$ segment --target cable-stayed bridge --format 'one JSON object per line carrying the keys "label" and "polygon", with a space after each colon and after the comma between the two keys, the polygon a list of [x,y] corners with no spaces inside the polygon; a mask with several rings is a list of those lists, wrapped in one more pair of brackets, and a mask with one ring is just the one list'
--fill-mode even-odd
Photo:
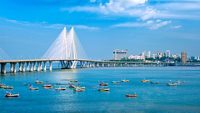
{"label": "cable-stayed bridge", "polygon": [[54,62],[58,62],[61,64],[61,68],[64,69],[86,68],[99,67],[116,67],[118,66],[123,67],[127,66],[146,65],[164,65],[162,63],[156,64],[158,63],[131,62],[119,61],[104,61],[94,60],[88,59],[80,42],[79,41],[77,36],[73,27],[69,30],[71,31],[67,32],[66,26],[59,35],[57,39],[53,42],[44,55],[40,59],[36,59],[16,60],[0,60],[1,71],[4,75],[7,71],[6,65],[9,64],[10,70],[8,71],[12,73],[21,72],[25,72],[30,71],[28,72],[39,71],[43,71],[50,70],[50,72],[53,68],[53,64]]}

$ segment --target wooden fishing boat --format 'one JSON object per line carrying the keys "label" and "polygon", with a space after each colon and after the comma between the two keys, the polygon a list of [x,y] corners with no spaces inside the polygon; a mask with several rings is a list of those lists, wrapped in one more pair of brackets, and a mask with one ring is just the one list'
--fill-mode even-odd
{"label": "wooden fishing boat", "polygon": [[108,83],[101,82],[99,85],[102,86],[108,86]]}
{"label": "wooden fishing boat", "polygon": [[137,97],[137,94],[127,94],[124,96],[129,97],[133,97],[131,98]]}
{"label": "wooden fishing boat", "polygon": [[4,86],[3,89],[13,89],[13,86]]}
{"label": "wooden fishing boat", "polygon": [[151,81],[149,80],[145,79],[140,81],[143,83],[146,83]]}
{"label": "wooden fishing boat", "polygon": [[107,92],[111,90],[108,88],[99,88],[98,91],[103,92]]}
{"label": "wooden fishing boat", "polygon": [[53,87],[51,84],[45,84],[42,86],[46,89],[49,89]]}
{"label": "wooden fishing boat", "polygon": [[5,97],[19,97],[19,94],[17,93],[18,94],[6,93]]}

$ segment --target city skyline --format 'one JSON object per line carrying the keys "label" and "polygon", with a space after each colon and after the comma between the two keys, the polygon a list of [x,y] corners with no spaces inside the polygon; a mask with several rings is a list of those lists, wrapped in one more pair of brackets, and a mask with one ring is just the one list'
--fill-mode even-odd
{"label": "city skyline", "polygon": [[[0,11],[0,50],[5,52],[12,58],[19,58],[23,57],[28,58],[42,57],[42,56],[64,27],[66,25],[69,31],[70,26],[74,26],[78,36],[88,56],[97,59],[101,59],[112,58],[112,52],[115,48],[124,49],[128,49],[130,53],[135,53],[137,54],[144,50],[157,51],[161,51],[170,50],[179,54],[183,51],[187,51],[188,56],[200,56],[199,47],[200,35],[198,29],[200,29],[200,16],[198,16],[200,9],[200,2],[197,0],[185,0],[181,1],[171,0],[122,0],[124,1],[116,0],[84,0],[80,2],[76,0],[67,0],[69,1],[62,0],[58,1],[54,0],[50,1],[46,0],[38,0],[30,1],[22,0],[16,1],[12,0],[0,1],[1,10]],[[185,7],[179,8],[180,5]],[[34,50],[34,54],[30,52]]]}

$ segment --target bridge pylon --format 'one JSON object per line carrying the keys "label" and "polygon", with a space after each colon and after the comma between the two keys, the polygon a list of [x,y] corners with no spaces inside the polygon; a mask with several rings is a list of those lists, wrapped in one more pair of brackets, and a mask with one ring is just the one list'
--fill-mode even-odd
{"label": "bridge pylon", "polygon": [[[58,38],[54,41],[50,47],[43,56],[42,58],[45,59],[55,60],[53,59],[61,60],[61,64],[62,68],[77,68],[78,63],[77,59],[80,58],[81,54],[80,53],[84,51],[80,43],[79,42],[75,32],[74,27],[71,28],[69,32],[68,33],[65,26],[64,28],[60,34],[59,34]],[[66,60],[71,60],[70,63],[67,61],[63,61]],[[81,49],[83,50],[78,50]]]}

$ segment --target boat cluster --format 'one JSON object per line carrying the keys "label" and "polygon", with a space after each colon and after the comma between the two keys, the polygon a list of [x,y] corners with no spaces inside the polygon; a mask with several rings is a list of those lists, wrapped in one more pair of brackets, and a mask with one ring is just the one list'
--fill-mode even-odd
{"label": "boat cluster", "polygon": [[[12,90],[13,88],[13,86],[10,86],[0,83],[0,87],[1,89]],[[9,92],[6,92],[5,97],[18,97],[19,96],[18,92],[17,94],[13,94]]]}
{"label": "boat cluster", "polygon": [[[99,83],[100,88],[97,90],[101,92],[106,92],[110,91],[110,88],[108,88],[108,83],[102,82]],[[120,81],[111,81],[112,84],[117,85],[121,83],[126,83],[130,82],[130,80],[124,79]],[[135,97],[133,98],[137,97],[137,94],[136,93],[131,93],[133,94],[125,94],[126,97]]]}
{"label": "boat cluster", "polygon": [[[170,81],[165,84],[168,86],[178,86],[184,84],[184,82],[179,80],[174,81],[168,80]],[[154,81],[145,79],[140,81],[143,83],[147,83],[156,84],[163,84],[163,83],[156,81]]]}
{"label": "boat cluster", "polygon": [[[69,81],[65,84],[58,83],[54,85],[53,85],[47,82],[45,82],[38,80],[35,81],[35,85],[39,85],[43,87],[45,89],[54,89],[59,91],[63,91],[67,89],[67,88],[71,89],[75,92],[84,92],[86,89],[86,87],[82,86],[80,86],[80,82],[79,84],[78,80],[71,80],[66,79],[66,81]],[[98,91],[101,92],[110,92],[109,83],[105,82],[99,82],[98,87],[99,85]],[[181,80],[173,81],[170,80],[166,85],[169,86],[177,86],[182,84],[185,82],[179,81]],[[126,83],[130,82],[130,80],[124,79],[123,80],[117,81],[111,81],[111,84],[116,85],[120,84],[121,83]],[[146,79],[144,79],[140,81],[143,83],[158,84],[162,84],[159,82]],[[19,93],[12,93],[7,91],[5,95],[5,97],[19,97]],[[0,88],[8,90],[11,90],[15,88],[13,86],[9,86],[4,84],[0,84]],[[39,90],[39,87],[34,87],[33,84],[26,83],[25,86],[28,86],[28,89],[31,90]],[[126,97],[136,97],[138,96],[135,92],[130,94],[125,94]]]}

